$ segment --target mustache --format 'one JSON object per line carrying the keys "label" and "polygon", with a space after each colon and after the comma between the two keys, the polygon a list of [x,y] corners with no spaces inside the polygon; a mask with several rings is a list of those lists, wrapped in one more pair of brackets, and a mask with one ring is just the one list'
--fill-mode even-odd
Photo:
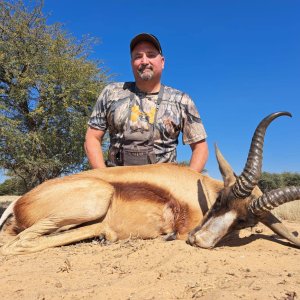
{"label": "mustache", "polygon": [[148,69],[152,71],[153,71],[153,70],[152,66],[148,65],[141,65],[138,69],[138,71],[142,72],[147,69]]}

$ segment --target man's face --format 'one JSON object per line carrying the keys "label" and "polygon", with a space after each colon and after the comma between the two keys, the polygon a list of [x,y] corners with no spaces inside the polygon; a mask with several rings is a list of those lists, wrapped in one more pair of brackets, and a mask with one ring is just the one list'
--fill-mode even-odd
{"label": "man's face", "polygon": [[164,68],[164,58],[155,47],[154,45],[148,42],[139,42],[133,50],[131,54],[131,62],[132,68],[136,81],[141,80],[145,81],[149,81],[153,79],[160,80],[161,75]]}

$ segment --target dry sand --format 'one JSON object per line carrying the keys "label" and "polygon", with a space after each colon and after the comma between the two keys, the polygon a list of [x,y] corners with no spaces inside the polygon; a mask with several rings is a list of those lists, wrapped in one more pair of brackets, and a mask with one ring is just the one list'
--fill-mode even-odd
{"label": "dry sand", "polygon": [[[130,240],[122,241],[109,245],[102,245],[96,240],[58,248],[48,249],[43,252],[12,257],[6,257],[0,256],[0,299],[73,299],[225,299],[300,299],[300,251],[271,233],[266,227],[260,225],[251,229],[242,230],[239,234],[229,238],[216,248],[212,250],[208,250],[192,247],[181,241],[165,242],[161,239],[149,240]],[[300,231],[300,222],[285,222],[286,226],[293,232]]]}

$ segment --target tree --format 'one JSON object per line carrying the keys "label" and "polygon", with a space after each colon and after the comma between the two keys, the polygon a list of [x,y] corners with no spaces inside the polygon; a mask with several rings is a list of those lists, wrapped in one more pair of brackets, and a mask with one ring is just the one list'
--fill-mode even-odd
{"label": "tree", "polygon": [[300,174],[298,173],[285,172],[283,173],[273,173],[263,172],[260,180],[258,184],[261,190],[264,192],[270,191],[279,188],[289,186],[300,186]]}
{"label": "tree", "polygon": [[89,56],[95,40],[84,36],[80,42],[63,30],[61,25],[57,24],[48,25],[42,11],[44,1],[40,0],[34,1],[34,6],[31,10],[21,1],[0,1],[0,151],[0,167],[8,170],[11,177],[22,183],[22,193],[46,180],[62,175],[82,170],[86,164],[86,160],[83,148],[84,137],[87,121],[96,98],[108,80],[108,75],[99,61],[90,60]]}

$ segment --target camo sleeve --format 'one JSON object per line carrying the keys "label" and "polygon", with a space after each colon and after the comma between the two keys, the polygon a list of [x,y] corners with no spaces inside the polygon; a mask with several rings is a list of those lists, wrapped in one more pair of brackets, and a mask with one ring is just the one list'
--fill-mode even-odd
{"label": "camo sleeve", "polygon": [[97,100],[90,118],[88,122],[88,125],[94,128],[104,131],[106,130],[108,126],[107,121],[107,113],[109,101],[110,92],[111,88],[108,84],[102,91]]}
{"label": "camo sleeve", "polygon": [[182,130],[183,136],[182,134],[183,143],[186,144],[191,144],[197,142],[198,142],[207,138],[207,135],[201,119],[198,111],[195,105],[195,104],[190,97],[186,94],[184,94],[182,98],[181,105],[182,103],[182,122],[183,122],[182,126]]}

